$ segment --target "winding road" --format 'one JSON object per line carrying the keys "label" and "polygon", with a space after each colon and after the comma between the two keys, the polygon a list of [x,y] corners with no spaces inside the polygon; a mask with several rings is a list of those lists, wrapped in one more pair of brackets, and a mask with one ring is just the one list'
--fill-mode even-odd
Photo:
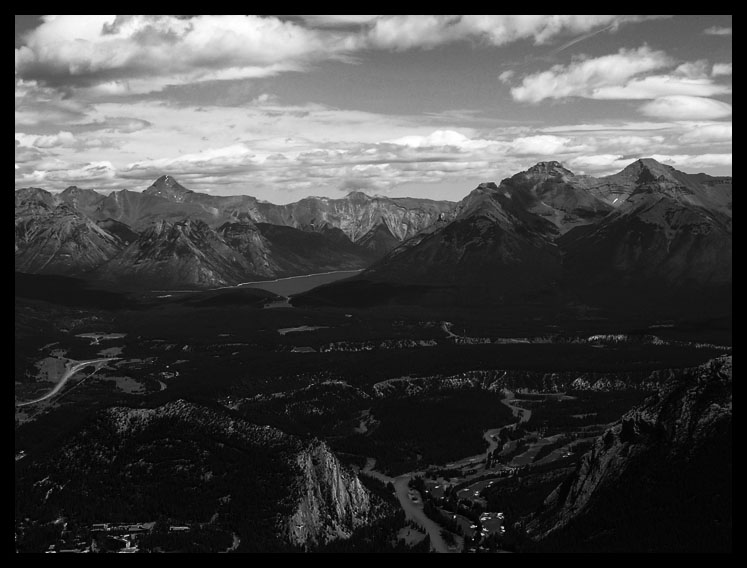
{"label": "winding road", "polygon": [[69,368],[63,375],[60,380],[54,388],[42,397],[29,401],[15,404],[19,407],[34,404],[50,398],[57,394],[64,386],[69,379],[81,369],[87,366],[98,363],[115,360],[119,358],[103,358],[101,359],[80,361]]}

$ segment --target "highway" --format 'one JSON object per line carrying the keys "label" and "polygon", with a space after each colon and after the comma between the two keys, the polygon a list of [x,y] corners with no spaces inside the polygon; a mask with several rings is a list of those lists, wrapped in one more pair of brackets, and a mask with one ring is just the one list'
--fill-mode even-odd
{"label": "highway", "polygon": [[30,401],[18,403],[15,405],[19,407],[34,404],[50,398],[54,396],[63,388],[67,381],[81,369],[89,365],[102,362],[115,360],[117,358],[103,358],[101,359],[80,361],[73,365],[65,372],[60,380],[55,387],[42,397]]}

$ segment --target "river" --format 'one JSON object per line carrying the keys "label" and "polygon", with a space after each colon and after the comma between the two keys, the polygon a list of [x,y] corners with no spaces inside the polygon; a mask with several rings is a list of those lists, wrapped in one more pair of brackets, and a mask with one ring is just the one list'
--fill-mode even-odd
{"label": "river", "polygon": [[[406,473],[394,478],[386,475],[374,469],[376,462],[375,458],[368,458],[365,466],[361,472],[377,479],[385,483],[391,482],[394,486],[396,495],[407,518],[412,520],[422,527],[429,535],[432,549],[438,552],[445,553],[458,552],[447,546],[441,535],[441,526],[424,514],[422,497],[419,492],[409,489],[409,481],[416,476],[423,476],[425,471],[415,471]],[[527,422],[531,416],[531,411],[511,404],[515,397],[514,393],[504,388],[503,393],[505,397],[501,402],[510,408],[514,416],[521,416],[520,422]],[[516,423],[510,425],[492,429],[484,432],[483,437],[489,445],[489,452],[494,450],[499,446],[496,440],[502,428],[515,428]],[[447,467],[456,467],[465,466],[485,458],[485,452],[474,456],[470,456],[448,464]],[[466,476],[464,480],[480,477],[484,472]],[[411,495],[418,496],[417,502],[413,501]]]}

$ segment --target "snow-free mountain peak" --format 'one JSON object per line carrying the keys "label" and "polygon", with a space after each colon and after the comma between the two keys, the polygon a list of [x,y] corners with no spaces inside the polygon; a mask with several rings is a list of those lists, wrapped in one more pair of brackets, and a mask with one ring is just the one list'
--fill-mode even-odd
{"label": "snow-free mountain peak", "polygon": [[162,175],[149,187],[143,193],[151,195],[155,195],[173,201],[182,202],[190,195],[194,192],[184,187],[174,178],[168,175]]}

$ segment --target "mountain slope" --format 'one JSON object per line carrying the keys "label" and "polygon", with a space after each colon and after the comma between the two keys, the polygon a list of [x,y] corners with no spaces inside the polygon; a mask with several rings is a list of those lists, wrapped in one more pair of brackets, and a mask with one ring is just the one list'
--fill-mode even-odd
{"label": "mountain slope", "polygon": [[601,220],[613,207],[595,196],[587,190],[595,181],[589,176],[577,176],[555,161],[539,163],[525,171],[503,180],[500,185],[502,190],[510,192],[514,199],[520,200],[525,208],[533,213],[549,220],[563,233],[576,226],[593,223]]}
{"label": "mountain slope", "polygon": [[91,189],[83,189],[76,186],[70,186],[63,191],[58,196],[60,200],[66,203],[76,210],[89,216],[94,211],[99,202],[103,200],[105,196]]}
{"label": "mountain slope", "polygon": [[732,360],[727,356],[715,360],[671,380],[656,394],[628,413],[602,436],[582,459],[576,471],[546,499],[543,509],[528,522],[527,530],[541,551],[668,552],[731,552],[732,516],[731,486],[732,450]]}
{"label": "mountain slope", "polygon": [[189,199],[190,195],[194,193],[183,186],[170,176],[165,175],[158,178],[153,184],[143,191],[144,194],[157,196],[174,202],[181,203]]}
{"label": "mountain slope", "polygon": [[716,178],[703,174],[687,174],[650,158],[644,158],[634,162],[618,173],[594,180],[589,187],[589,192],[599,199],[615,207],[620,207],[633,193],[652,192],[666,195],[684,204],[698,206],[730,215],[731,209],[731,178],[726,177]]}
{"label": "mountain slope", "polygon": [[93,219],[98,220],[112,219],[124,223],[137,231],[143,230],[157,222],[163,220],[170,222],[176,222],[186,218],[190,218],[204,221],[213,220],[216,216],[198,206],[186,203],[172,201],[161,196],[127,190],[112,192],[98,203],[96,207],[90,214]]}
{"label": "mountain slope", "polygon": [[[730,213],[724,213],[726,189],[722,189],[717,200],[712,190],[703,185],[704,176],[690,176],[650,159],[636,161],[617,175],[598,179],[573,174],[556,162],[542,162],[500,183],[483,183],[457,205],[454,220],[438,223],[403,243],[355,279],[390,286],[396,295],[402,285],[428,286],[434,289],[448,289],[451,300],[466,305],[505,304],[528,301],[556,310],[560,306],[584,306],[610,314],[678,317],[720,315],[730,311],[732,242]],[[342,289],[356,284],[349,280],[307,295],[312,304],[314,293],[323,293],[327,303],[332,297],[354,298]],[[725,187],[721,180],[713,186]]]}
{"label": "mountain slope", "polygon": [[354,243],[339,229],[331,227],[324,227],[319,231],[309,232],[289,227],[258,222],[257,227],[268,244],[270,256],[278,267],[277,275],[283,276],[340,270],[351,270],[363,268],[371,263],[373,256],[370,251]]}
{"label": "mountain slope", "polygon": [[114,259],[99,268],[94,275],[97,280],[126,287],[164,287],[177,288],[212,287],[233,285],[258,276],[252,272],[252,265],[202,221],[185,220],[175,223],[161,221],[146,230]]}
{"label": "mountain slope", "polygon": [[64,203],[52,208],[46,204],[49,200],[27,202],[16,208],[15,217],[15,269],[21,272],[68,275],[83,275],[103,264],[118,254],[126,244],[121,238],[105,230]]}

